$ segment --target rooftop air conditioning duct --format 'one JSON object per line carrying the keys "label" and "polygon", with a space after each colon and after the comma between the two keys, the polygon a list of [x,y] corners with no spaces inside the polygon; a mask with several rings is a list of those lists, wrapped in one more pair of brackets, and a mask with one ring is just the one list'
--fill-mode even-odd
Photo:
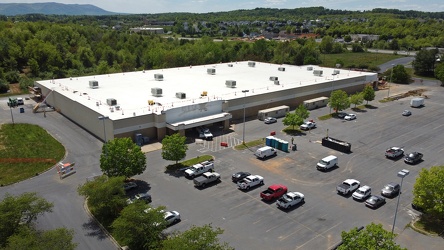
{"label": "rooftop air conditioning duct", "polygon": [[162,89],[160,88],[151,88],[151,94],[154,96],[162,96]]}
{"label": "rooftop air conditioning duct", "polygon": [[340,74],[340,70],[335,70],[334,69],[333,74],[338,75],[336,74]]}
{"label": "rooftop air conditioning duct", "polygon": [[312,68],[314,67],[311,66],[307,67],[307,69],[308,71],[312,71],[314,69]]}
{"label": "rooftop air conditioning duct", "polygon": [[280,67],[279,66],[278,71],[285,71],[285,67]]}
{"label": "rooftop air conditioning duct", "polygon": [[313,73],[315,76],[322,76],[323,74],[323,70],[314,70]]}
{"label": "rooftop air conditioning duct", "polygon": [[95,89],[99,88],[98,81],[94,80],[90,81],[89,82],[89,86],[91,89]]}
{"label": "rooftop air conditioning duct", "polygon": [[256,63],[254,62],[248,62],[248,66],[251,67],[255,67]]}
{"label": "rooftop air conditioning duct", "polygon": [[276,85],[280,85],[280,84],[279,80],[275,80],[274,83]]}
{"label": "rooftop air conditioning duct", "polygon": [[154,74],[154,77],[156,81],[163,81],[164,77],[163,79],[163,74]]}
{"label": "rooftop air conditioning duct", "polygon": [[236,87],[236,81],[234,80],[226,80],[226,84],[225,82],[226,87],[232,88]]}
{"label": "rooftop air conditioning duct", "polygon": [[216,74],[216,69],[214,68],[208,68],[207,70],[207,74],[214,75]]}
{"label": "rooftop air conditioning duct", "polygon": [[277,76],[270,76],[269,80],[271,81],[275,81],[279,79],[278,78]]}
{"label": "rooftop air conditioning duct", "polygon": [[116,99],[112,98],[109,98],[106,100],[108,105],[110,106],[114,106],[118,104],[117,103]]}
{"label": "rooftop air conditioning duct", "polygon": [[187,98],[186,97],[186,93],[182,92],[176,92],[176,98],[183,99]]}

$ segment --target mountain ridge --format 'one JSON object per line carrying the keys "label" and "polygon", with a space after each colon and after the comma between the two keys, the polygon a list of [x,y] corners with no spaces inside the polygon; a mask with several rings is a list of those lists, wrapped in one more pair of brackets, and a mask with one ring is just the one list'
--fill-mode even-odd
{"label": "mountain ridge", "polygon": [[41,3],[0,3],[0,15],[11,16],[31,14],[58,15],[114,15],[118,13],[106,11],[94,5],[88,4],[66,4],[51,2],[43,2]]}

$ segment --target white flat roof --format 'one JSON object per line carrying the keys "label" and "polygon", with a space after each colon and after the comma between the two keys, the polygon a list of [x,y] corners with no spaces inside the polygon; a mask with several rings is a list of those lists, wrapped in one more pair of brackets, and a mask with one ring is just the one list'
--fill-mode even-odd
{"label": "white flat roof", "polygon": [[[364,76],[373,77],[375,73],[362,72],[339,69],[340,73],[333,75],[335,69],[309,65],[302,66],[284,65],[256,62],[254,67],[250,67],[247,61],[237,62],[154,70],[149,70],[111,74],[38,81],[42,85],[59,93],[103,115],[108,116],[113,120],[122,119],[132,117],[134,113],[141,115],[159,112],[172,108],[217,100],[227,100],[245,97],[241,90],[249,90],[248,96],[286,89],[290,89],[335,80]],[[121,110],[111,112],[110,108],[107,104],[108,97],[116,100]],[[151,88],[162,88],[162,96],[155,97],[151,93]],[[315,76],[312,70],[307,70],[308,67],[323,71],[323,76]],[[225,85],[227,80],[236,80],[236,87],[230,88]],[[91,89],[88,82],[93,80],[97,81],[99,86],[97,89]],[[182,92],[186,94],[186,99],[176,99],[176,92]],[[154,80],[154,74],[163,74],[163,81]],[[269,77],[278,77],[279,85],[274,84]],[[209,68],[215,68],[215,75],[206,73]],[[157,103],[152,106],[148,105],[149,99]],[[200,96],[204,91],[208,92],[206,97]],[[279,71],[278,67],[284,67],[286,71]]]}

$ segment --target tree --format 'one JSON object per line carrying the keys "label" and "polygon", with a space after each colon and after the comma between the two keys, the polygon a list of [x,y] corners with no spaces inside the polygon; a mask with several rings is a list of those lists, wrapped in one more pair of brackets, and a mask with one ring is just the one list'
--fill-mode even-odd
{"label": "tree", "polygon": [[73,237],[74,231],[64,228],[60,228],[52,230],[44,231],[39,231],[32,228],[26,227],[21,227],[18,233],[8,238],[6,250],[36,249],[42,249],[65,250],[75,250],[78,244],[73,242]]}
{"label": "tree", "polygon": [[104,223],[113,221],[118,216],[120,211],[126,204],[126,199],[125,192],[123,189],[123,184],[125,177],[121,176],[117,177],[108,177],[104,175],[92,181],[87,182],[78,188],[78,192],[79,194],[88,198],[88,205],[92,213],[100,220]]}
{"label": "tree", "polygon": [[224,232],[219,228],[213,229],[211,225],[205,225],[201,227],[194,226],[188,230],[181,233],[175,233],[162,242],[161,250],[198,250],[203,249],[226,250],[235,250],[226,243],[220,243],[217,237]]}
{"label": "tree", "polygon": [[185,158],[187,149],[188,149],[188,145],[185,144],[186,140],[186,137],[181,135],[177,133],[174,134],[170,136],[166,136],[162,141],[162,158],[166,160],[167,160],[175,161],[177,165],[179,160]]}
{"label": "tree", "polygon": [[346,92],[342,90],[337,90],[332,92],[329,101],[329,106],[333,108],[334,109],[336,113],[340,111],[344,110],[350,107],[350,100]]}
{"label": "tree", "polygon": [[416,53],[416,55],[415,59],[412,63],[414,70],[415,74],[420,75],[426,76],[430,76],[433,75],[434,66],[436,58],[436,54],[439,52],[436,50],[421,50]]}
{"label": "tree", "polygon": [[46,212],[52,212],[53,204],[40,197],[37,196],[36,193],[24,193],[21,195],[16,197],[6,194],[5,198],[0,202],[0,246],[4,246],[8,238],[18,232],[19,228],[24,225],[25,226],[31,226],[32,222],[36,220],[38,215],[40,215]]}
{"label": "tree", "polygon": [[367,249],[383,249],[404,250],[400,246],[395,243],[394,239],[395,235],[390,232],[383,229],[382,224],[376,224],[372,223],[368,225],[367,224],[366,228],[360,231],[356,227],[349,232],[342,231],[341,235],[343,244],[337,248],[339,250]]}
{"label": "tree", "polygon": [[304,105],[300,104],[298,107],[293,113],[290,112],[286,114],[285,118],[283,120],[283,124],[286,126],[292,126],[292,130],[293,128],[293,131],[295,126],[299,126],[303,123],[306,118],[308,118],[310,113],[309,112]]}
{"label": "tree", "polygon": [[129,205],[122,210],[120,216],[113,222],[111,226],[113,229],[113,235],[121,244],[125,245],[134,250],[143,249],[157,249],[160,245],[163,238],[162,232],[166,227],[166,222],[164,219],[163,211],[164,207],[151,208],[143,202],[139,201]]}
{"label": "tree", "polygon": [[434,218],[439,219],[444,219],[444,166],[433,166],[429,170],[425,168],[421,169],[414,185],[413,192],[414,196],[413,203],[419,207],[424,210],[425,214]]}
{"label": "tree", "polygon": [[443,62],[439,64],[438,64],[436,68],[435,69],[435,76],[437,79],[441,81],[441,86],[444,86],[444,64]]}
{"label": "tree", "polygon": [[366,86],[365,86],[362,92],[363,99],[367,102],[366,104],[368,104],[369,101],[373,101],[375,97],[375,92],[372,86],[368,85]]}
{"label": "tree", "polygon": [[397,65],[392,68],[393,72],[392,77],[394,78],[389,81],[396,83],[407,84],[411,82],[411,78],[410,76],[403,65]]}
{"label": "tree", "polygon": [[362,93],[357,93],[350,96],[350,103],[355,105],[355,107],[358,105],[362,104],[364,100],[363,95]]}
{"label": "tree", "polygon": [[304,120],[308,118],[310,115],[310,113],[305,106],[301,104],[301,105],[297,106],[299,107],[293,112]]}
{"label": "tree", "polygon": [[146,167],[146,158],[142,151],[140,147],[135,144],[130,138],[116,138],[112,140],[105,143],[102,148],[102,153],[100,159],[100,168],[104,174],[110,177],[115,176],[124,176],[128,178],[134,175],[142,174]]}

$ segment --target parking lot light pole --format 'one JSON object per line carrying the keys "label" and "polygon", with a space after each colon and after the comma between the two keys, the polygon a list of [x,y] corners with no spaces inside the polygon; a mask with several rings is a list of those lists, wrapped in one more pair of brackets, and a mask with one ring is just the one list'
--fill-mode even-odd
{"label": "parking lot light pole", "polygon": [[391,74],[390,79],[388,86],[388,91],[387,98],[389,98],[390,92],[390,82],[392,82],[393,72],[393,71],[395,64],[392,64]]}
{"label": "parking lot light pole", "polygon": [[250,92],[248,91],[250,90],[242,90],[242,93],[244,93],[244,98],[243,103],[244,101],[243,110],[243,139],[242,141],[244,145],[245,143],[245,115],[246,117],[245,111],[246,93]]}
{"label": "parking lot light pole", "polygon": [[397,214],[399,203],[400,198],[402,191],[402,187],[404,176],[405,178],[408,174],[409,176],[409,170],[403,169],[397,173],[397,176],[401,178],[400,190],[398,196],[396,208],[395,213],[394,219],[392,227],[392,235],[394,232],[395,224],[396,222]]}

